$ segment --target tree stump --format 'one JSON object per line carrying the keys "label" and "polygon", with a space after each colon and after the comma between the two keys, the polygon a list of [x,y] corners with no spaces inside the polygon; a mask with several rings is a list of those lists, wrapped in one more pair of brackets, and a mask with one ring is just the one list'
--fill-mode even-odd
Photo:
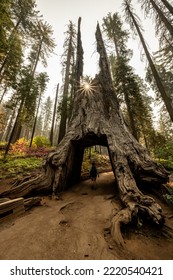
{"label": "tree stump", "polygon": [[97,49],[100,54],[100,66],[101,70],[98,76],[89,86],[88,90],[82,87],[75,93],[74,105],[71,119],[67,133],[58,146],[56,151],[48,154],[43,163],[44,172],[39,177],[23,183],[2,195],[12,198],[23,196],[28,196],[34,193],[45,191],[53,192],[52,194],[63,191],[72,185],[80,181],[81,167],[85,148],[95,145],[101,145],[107,147],[113,172],[115,177],[115,182],[118,186],[120,198],[124,207],[112,220],[112,233],[113,237],[118,244],[123,245],[123,239],[121,233],[121,223],[128,224],[137,214],[147,215],[155,223],[159,225],[163,224],[163,218],[161,208],[153,198],[145,195],[140,191],[140,187],[144,185],[148,187],[158,187],[168,181],[168,172],[160,165],[154,162],[145,148],[142,147],[132,135],[128,129],[124,121],[113,86],[107,57],[100,31],[99,26],[97,26],[96,36],[97,42]]}

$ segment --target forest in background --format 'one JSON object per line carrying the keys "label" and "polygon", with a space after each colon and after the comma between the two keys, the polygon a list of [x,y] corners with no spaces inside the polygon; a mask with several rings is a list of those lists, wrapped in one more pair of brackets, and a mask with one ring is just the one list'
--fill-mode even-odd
{"label": "forest in background", "polygon": [[[38,63],[40,62],[46,67],[48,58],[54,50],[55,46],[52,27],[46,22],[38,11],[35,0],[24,1],[20,0],[2,0],[0,4],[0,119],[0,139],[1,157],[9,162],[3,164],[9,163],[11,156],[14,165],[14,156],[28,156],[41,157],[50,149],[58,145],[66,133],[72,112],[76,86],[75,83],[76,79],[75,72],[77,44],[77,31],[76,24],[69,21],[66,31],[66,37],[64,43],[64,51],[61,55],[63,81],[61,87],[58,80],[55,100],[50,96],[45,97],[45,92],[49,79],[46,72],[38,72]],[[124,9],[124,14],[110,13],[103,18],[102,25],[102,30],[107,49],[115,91],[127,125],[134,137],[149,150],[152,156],[163,164],[169,170],[173,170],[173,95],[172,91],[173,73],[172,69],[173,55],[172,43],[173,39],[173,10],[172,1],[161,0],[153,1],[140,0],[141,8],[147,17],[152,18],[159,44],[159,49],[154,55],[149,53],[149,47],[145,43],[145,35],[142,27],[142,23],[136,14],[133,1],[125,0],[121,2]],[[131,36],[135,37],[141,44],[148,65],[145,81],[140,77],[130,65],[130,60],[134,53],[127,47],[128,40]],[[84,75],[81,85],[94,84],[94,79]],[[159,109],[157,116],[157,124],[154,118],[153,109],[156,105]],[[124,29],[124,22],[129,25],[129,29]],[[152,89],[153,97],[149,93]]]}

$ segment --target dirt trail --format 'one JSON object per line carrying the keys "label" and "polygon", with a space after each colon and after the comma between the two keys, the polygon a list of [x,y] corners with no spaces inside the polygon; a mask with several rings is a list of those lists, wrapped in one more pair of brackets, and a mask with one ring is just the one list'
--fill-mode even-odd
{"label": "dirt trail", "polygon": [[[111,238],[109,227],[110,227],[110,220],[112,213],[115,214],[121,207],[117,192],[114,183],[114,178],[112,173],[105,173],[100,175],[97,182],[97,188],[93,190],[91,181],[89,180],[83,182],[64,192],[60,200],[52,200],[47,197],[43,198],[42,206],[34,208],[23,216],[10,223],[11,222],[0,225],[0,259],[8,260],[9,259],[17,259],[21,260],[26,259],[50,259],[94,259],[92,260],[113,259],[173,259],[173,241],[161,235],[160,231],[152,228],[148,226],[144,226],[140,229],[135,230],[131,228],[124,232],[124,236],[126,243],[126,249],[118,248]],[[166,218],[166,222],[173,227],[173,210],[167,206],[162,205]]]}

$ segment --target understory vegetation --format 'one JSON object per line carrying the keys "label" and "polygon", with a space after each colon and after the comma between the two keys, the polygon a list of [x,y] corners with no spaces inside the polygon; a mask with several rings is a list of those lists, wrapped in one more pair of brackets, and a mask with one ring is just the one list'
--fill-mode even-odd
{"label": "understory vegetation", "polygon": [[[26,171],[33,171],[38,168],[41,168],[43,157],[49,152],[56,149],[56,147],[51,146],[49,141],[46,137],[42,136],[36,136],[33,140],[33,144],[31,148],[29,148],[29,141],[22,137],[13,144],[12,144],[7,158],[4,159],[4,151],[7,144],[6,142],[0,142],[0,167],[1,171],[0,175],[0,179],[16,176],[17,174],[21,174]],[[85,174],[89,173],[90,167],[93,160],[97,165],[99,170],[104,171],[111,170],[111,166],[107,150],[105,147],[103,150],[100,146],[96,146],[85,149],[84,154],[82,168],[81,173]],[[173,172],[173,142],[170,141],[162,146],[158,146],[153,153],[153,156],[156,161],[164,166],[168,171]]]}
{"label": "understory vegetation", "polygon": [[[7,143],[3,142],[0,142],[0,180],[3,180],[12,178],[13,180],[20,179],[25,176],[32,174],[34,172],[38,172],[42,167],[42,162],[45,155],[56,148],[51,146],[49,141],[46,137],[42,136],[36,136],[33,140],[33,146],[29,149],[29,141],[24,138],[21,138],[11,145],[8,157],[4,159],[4,150]],[[100,146],[95,146],[85,149],[84,153],[82,166],[81,173],[81,177],[85,179],[89,178],[89,172],[93,161],[96,163],[99,173],[103,172],[112,171],[112,167],[111,166],[107,149]],[[153,152],[154,159],[159,163],[163,165],[170,173],[170,183],[166,187],[167,193],[163,194],[163,198],[168,205],[173,205],[173,142],[170,141],[162,146],[155,148],[155,155]]]}
{"label": "understory vegetation", "polygon": [[0,179],[15,177],[19,175],[26,175],[28,171],[29,172],[33,171],[40,168],[43,160],[44,155],[48,153],[51,149],[50,144],[47,138],[42,136],[42,137],[38,136],[33,138],[33,145],[30,149],[29,146],[29,142],[25,138],[21,138],[11,145],[8,157],[7,156],[4,160],[4,150],[7,143],[3,142],[0,143],[0,168],[1,170],[0,175]]}

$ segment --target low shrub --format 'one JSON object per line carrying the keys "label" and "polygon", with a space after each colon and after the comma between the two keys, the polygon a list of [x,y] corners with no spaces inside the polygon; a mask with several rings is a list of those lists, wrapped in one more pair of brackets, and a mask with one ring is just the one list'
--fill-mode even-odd
{"label": "low shrub", "polygon": [[50,143],[49,139],[44,136],[35,136],[33,139],[33,146],[34,144],[37,148],[40,147],[50,147]]}
{"label": "low shrub", "polygon": [[11,145],[11,148],[10,153],[14,154],[23,155],[25,154],[28,149],[29,145],[27,140],[25,138],[21,138],[19,139],[15,142],[15,143]]}

